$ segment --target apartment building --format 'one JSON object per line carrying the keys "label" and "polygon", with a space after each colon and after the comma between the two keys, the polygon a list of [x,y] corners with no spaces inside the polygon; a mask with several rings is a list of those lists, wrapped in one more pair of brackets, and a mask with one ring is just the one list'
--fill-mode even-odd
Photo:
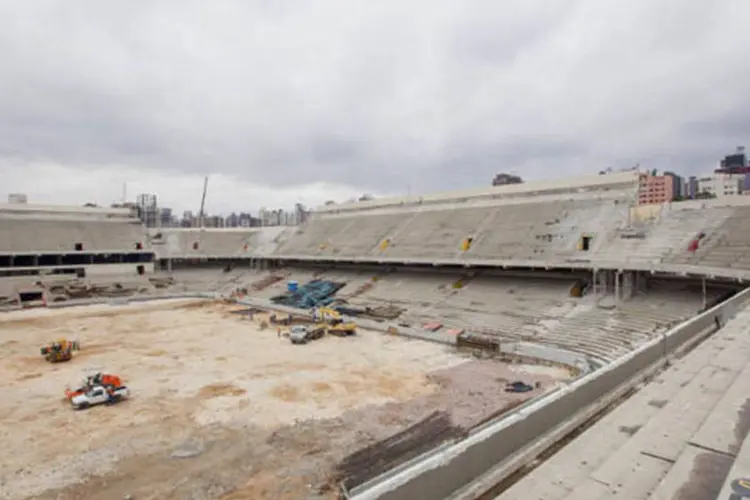
{"label": "apartment building", "polygon": [[743,186],[745,178],[745,174],[714,173],[710,175],[702,176],[697,179],[697,192],[700,194],[707,194],[713,197],[720,198],[726,196],[733,196],[741,194],[743,190]]}
{"label": "apartment building", "polygon": [[646,173],[639,174],[639,184],[638,205],[657,204],[671,202],[675,196],[675,184],[673,175],[653,175]]}

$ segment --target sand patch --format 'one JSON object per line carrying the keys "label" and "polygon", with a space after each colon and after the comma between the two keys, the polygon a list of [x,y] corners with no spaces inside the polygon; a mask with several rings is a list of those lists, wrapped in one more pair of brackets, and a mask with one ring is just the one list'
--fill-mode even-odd
{"label": "sand patch", "polygon": [[197,395],[204,399],[226,396],[239,396],[244,395],[247,391],[231,384],[221,383],[211,384],[202,387]]}
{"label": "sand patch", "polygon": [[153,349],[144,353],[145,356],[154,357],[160,357],[169,354],[168,351],[161,349]]}
{"label": "sand patch", "polygon": [[287,384],[282,384],[274,387],[270,392],[271,395],[277,399],[287,402],[299,402],[302,398],[300,392],[297,388]]}

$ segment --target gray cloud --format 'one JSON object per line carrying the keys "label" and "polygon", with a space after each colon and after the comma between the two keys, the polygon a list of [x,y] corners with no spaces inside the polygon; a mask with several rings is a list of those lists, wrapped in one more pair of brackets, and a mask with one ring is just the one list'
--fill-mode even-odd
{"label": "gray cloud", "polygon": [[[529,178],[590,173],[607,166],[624,167],[634,164],[693,173],[711,168],[720,156],[750,138],[746,99],[750,53],[750,3],[737,0],[631,0],[544,0],[520,2],[426,0],[367,2],[207,2],[197,1],[113,2],[47,0],[17,2],[0,0],[0,158],[116,168],[122,165],[190,174],[222,173],[267,186],[302,185],[323,181],[352,186],[362,192],[425,191],[487,184],[497,171],[513,171]],[[7,161],[0,161],[0,175],[10,175]]]}

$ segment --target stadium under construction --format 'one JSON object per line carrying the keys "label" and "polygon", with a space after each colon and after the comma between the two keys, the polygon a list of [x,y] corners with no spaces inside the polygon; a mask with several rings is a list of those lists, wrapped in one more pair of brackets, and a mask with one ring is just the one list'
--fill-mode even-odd
{"label": "stadium under construction", "polygon": [[[225,229],[147,229],[125,209],[0,205],[0,386],[0,442],[5,450],[19,450],[0,459],[0,484],[6,498],[310,498],[393,499],[728,498],[750,473],[750,404],[743,383],[749,374],[750,196],[638,206],[638,171],[611,174],[427,195],[322,206],[302,226]],[[132,393],[124,403],[74,413],[61,400],[62,390],[87,373],[117,372]],[[357,335],[329,335],[300,345],[289,340],[327,315],[356,326]],[[67,362],[50,364],[37,355],[40,345],[65,336],[81,347]]]}

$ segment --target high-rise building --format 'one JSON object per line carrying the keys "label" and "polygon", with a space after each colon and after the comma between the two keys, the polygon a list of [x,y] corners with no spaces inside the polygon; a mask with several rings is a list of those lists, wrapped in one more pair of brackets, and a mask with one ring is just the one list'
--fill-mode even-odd
{"label": "high-rise building", "polygon": [[260,220],[254,217],[250,214],[245,212],[240,212],[238,219],[238,227],[255,227],[260,226]]}
{"label": "high-rise building", "polygon": [[667,175],[652,175],[648,173],[641,173],[639,177],[638,205],[655,204],[670,202],[674,199],[675,192],[674,189],[674,181],[673,176]]}
{"label": "high-rise building", "polygon": [[698,180],[696,176],[690,176],[686,182],[686,194],[688,199],[694,199],[698,193]]}
{"label": "high-rise building", "polygon": [[173,227],[174,223],[173,218],[173,213],[171,208],[164,207],[159,209],[159,227]]}
{"label": "high-rise building", "polygon": [[522,177],[506,173],[499,173],[493,178],[492,185],[495,186],[514,184],[518,184],[523,183]]}
{"label": "high-rise building", "polygon": [[28,202],[27,196],[26,194],[18,193],[10,193],[12,194],[8,194],[8,203],[11,204],[27,204]]}
{"label": "high-rise building", "polygon": [[681,176],[673,172],[665,171],[663,176],[669,177],[672,183],[672,187],[673,199],[679,196],[681,197],[685,195],[683,195],[684,178]]}
{"label": "high-rise building", "polygon": [[740,194],[742,191],[745,174],[737,174],[715,173],[710,175],[702,176],[697,179],[697,197],[704,195],[712,197],[721,198],[725,196],[734,196]]}
{"label": "high-rise building", "polygon": [[195,222],[195,218],[192,211],[184,211],[180,223],[181,227],[188,228],[196,226]]}
{"label": "high-rise building", "polygon": [[239,226],[239,218],[237,214],[233,212],[226,218],[225,222],[225,226],[230,228],[234,228]]}
{"label": "high-rise building", "polygon": [[146,227],[157,227],[159,220],[159,215],[157,197],[155,194],[139,194],[136,198],[136,205],[139,217]]}
{"label": "high-rise building", "polygon": [[720,167],[714,171],[715,173],[722,174],[746,174],[750,173],[750,165],[748,165],[747,157],[746,155],[744,146],[738,146],[735,153],[725,156],[720,162]]}

